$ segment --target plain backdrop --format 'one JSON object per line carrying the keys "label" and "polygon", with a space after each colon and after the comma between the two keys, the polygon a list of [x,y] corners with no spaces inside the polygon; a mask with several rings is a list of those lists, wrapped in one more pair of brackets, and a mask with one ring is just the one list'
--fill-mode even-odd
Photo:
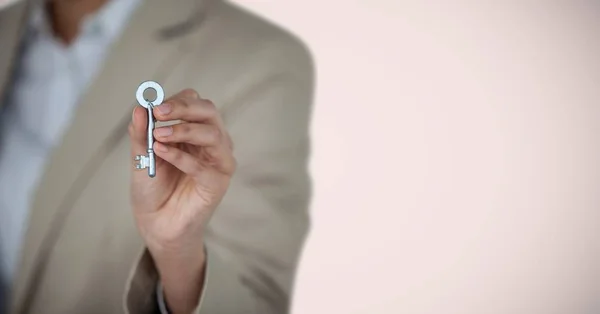
{"label": "plain backdrop", "polygon": [[430,1],[375,0],[237,0],[239,4],[291,30],[309,45],[317,62],[318,80],[312,131],[314,147],[311,168],[314,180],[311,233],[306,245],[298,275],[293,304],[293,314],[331,313],[504,314],[600,314],[600,158],[600,3],[596,1]]}
{"label": "plain backdrop", "polygon": [[[293,314],[341,313],[346,314],[600,314],[600,73],[600,3],[596,1],[525,1],[285,0],[238,0],[234,1],[294,32],[311,48],[317,64],[317,90],[312,128],[313,150],[311,169],[315,185],[311,209],[312,227],[299,268],[293,303]],[[1,6],[11,0],[0,0]]]}

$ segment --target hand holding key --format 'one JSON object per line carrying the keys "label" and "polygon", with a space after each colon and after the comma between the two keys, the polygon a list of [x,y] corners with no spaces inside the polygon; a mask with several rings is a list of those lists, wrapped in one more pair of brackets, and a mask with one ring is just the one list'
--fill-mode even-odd
{"label": "hand holding key", "polygon": [[[133,168],[131,186],[131,200],[136,223],[159,272],[167,302],[174,312],[189,312],[197,302],[203,280],[205,258],[203,244],[205,226],[227,190],[236,166],[232,151],[232,143],[218,111],[212,102],[201,98],[196,91],[187,88],[161,103],[159,98],[151,102],[144,101],[135,107],[129,131],[131,140],[131,155],[139,164]],[[154,128],[155,119],[159,121],[182,121],[175,125]],[[148,172],[134,169],[148,168]]]}

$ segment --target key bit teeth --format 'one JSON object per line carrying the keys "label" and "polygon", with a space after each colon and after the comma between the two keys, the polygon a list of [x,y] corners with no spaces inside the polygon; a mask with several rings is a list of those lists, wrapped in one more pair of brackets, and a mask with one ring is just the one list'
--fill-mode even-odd
{"label": "key bit teeth", "polygon": [[150,160],[148,156],[141,155],[137,155],[135,158],[135,159],[137,162],[135,167],[137,168],[135,169],[145,169],[149,167],[150,165]]}

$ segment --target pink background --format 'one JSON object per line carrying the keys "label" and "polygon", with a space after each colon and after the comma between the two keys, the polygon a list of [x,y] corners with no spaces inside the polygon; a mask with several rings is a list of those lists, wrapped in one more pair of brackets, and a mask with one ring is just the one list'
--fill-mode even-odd
{"label": "pink background", "polygon": [[495,1],[495,5],[488,1],[314,0],[237,0],[242,5],[283,25],[299,35],[311,48],[318,65],[318,88],[313,126],[314,152],[311,168],[316,185],[312,209],[313,228],[303,256],[294,299],[294,313],[529,314],[600,314],[600,96],[600,3],[591,1]]}
{"label": "pink background", "polygon": [[600,140],[600,3],[593,1],[492,1],[314,0],[239,0],[234,1],[294,31],[311,47],[318,66],[318,87],[312,129],[314,150],[311,168],[315,182],[312,208],[313,226],[302,258],[293,305],[293,314],[316,313],[375,314],[400,313],[423,314],[600,314]]}

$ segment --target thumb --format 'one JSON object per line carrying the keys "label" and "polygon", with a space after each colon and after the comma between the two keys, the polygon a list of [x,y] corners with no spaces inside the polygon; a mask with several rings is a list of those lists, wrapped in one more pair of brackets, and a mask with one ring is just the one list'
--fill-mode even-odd
{"label": "thumb", "polygon": [[130,138],[132,170],[131,179],[131,198],[134,211],[148,212],[152,212],[156,210],[160,203],[164,202],[162,194],[157,192],[163,190],[161,187],[162,182],[161,178],[149,178],[147,169],[141,170],[135,168],[135,165],[139,162],[134,159],[137,155],[147,156],[147,133],[148,117],[147,110],[139,106],[135,106],[132,113],[132,119],[128,129]]}
{"label": "thumb", "polygon": [[145,109],[139,106],[135,106],[132,113],[132,118],[131,122],[129,126],[129,133],[131,145],[131,155],[132,159],[137,155],[146,155],[147,151],[147,131],[148,117],[147,113]]}

